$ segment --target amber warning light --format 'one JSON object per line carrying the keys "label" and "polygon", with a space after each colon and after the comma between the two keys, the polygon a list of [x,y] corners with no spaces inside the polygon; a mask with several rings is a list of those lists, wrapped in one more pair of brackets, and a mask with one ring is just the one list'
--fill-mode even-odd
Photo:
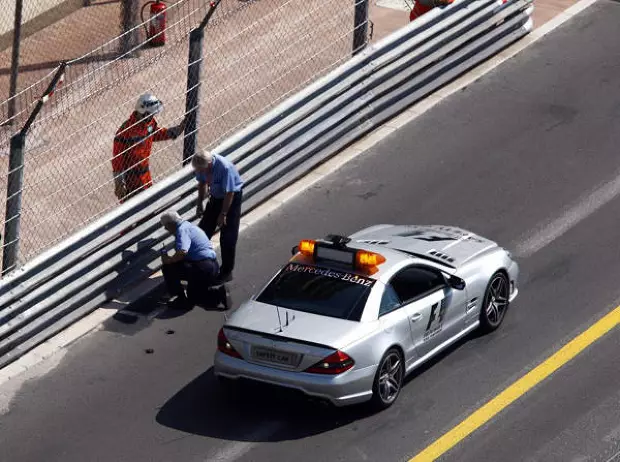
{"label": "amber warning light", "polygon": [[319,245],[313,240],[301,240],[298,248],[300,253],[313,259],[327,260],[342,263],[355,268],[369,274],[373,274],[378,271],[377,267],[386,261],[385,257],[377,253],[361,250],[346,249],[334,248],[330,246]]}
{"label": "amber warning light", "polygon": [[314,240],[301,240],[299,246],[299,251],[303,254],[312,257],[314,256],[315,242]]}

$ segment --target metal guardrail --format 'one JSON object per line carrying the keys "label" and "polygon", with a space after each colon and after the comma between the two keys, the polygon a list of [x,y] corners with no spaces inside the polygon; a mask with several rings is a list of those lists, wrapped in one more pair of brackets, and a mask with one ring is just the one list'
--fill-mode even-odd
{"label": "metal guardrail", "polygon": [[[457,0],[446,9],[435,9],[374,45],[369,46],[340,67],[295,95],[221,144],[214,151],[231,159],[238,167],[245,182],[243,210],[244,215],[351,143],[434,91],[528,33],[531,29],[532,0]],[[172,248],[173,240],[159,224],[159,213],[172,206],[185,218],[195,222],[196,183],[193,178],[191,167],[187,166],[133,198],[42,255],[0,280],[0,369],[86,315],[130,285],[149,276],[160,268],[159,250]]]}

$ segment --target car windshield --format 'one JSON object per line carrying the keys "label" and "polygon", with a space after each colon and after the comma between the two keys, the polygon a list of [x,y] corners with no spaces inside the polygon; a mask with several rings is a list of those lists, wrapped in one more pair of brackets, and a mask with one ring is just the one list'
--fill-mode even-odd
{"label": "car windshield", "polygon": [[294,263],[289,263],[257,297],[257,301],[272,305],[320,315],[355,321],[359,321],[371,289],[375,280],[352,273],[338,271]]}

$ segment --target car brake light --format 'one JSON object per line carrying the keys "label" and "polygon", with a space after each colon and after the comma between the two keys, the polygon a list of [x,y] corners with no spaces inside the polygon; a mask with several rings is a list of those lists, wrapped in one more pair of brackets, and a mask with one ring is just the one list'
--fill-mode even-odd
{"label": "car brake light", "polygon": [[223,328],[221,328],[218,334],[218,350],[223,353],[236,358],[242,359],[242,357],[229,342],[224,333]]}
{"label": "car brake light", "polygon": [[319,362],[308,368],[304,372],[310,373],[336,375],[344,372],[352,368],[354,364],[353,359],[346,354],[340,351],[336,351]]}

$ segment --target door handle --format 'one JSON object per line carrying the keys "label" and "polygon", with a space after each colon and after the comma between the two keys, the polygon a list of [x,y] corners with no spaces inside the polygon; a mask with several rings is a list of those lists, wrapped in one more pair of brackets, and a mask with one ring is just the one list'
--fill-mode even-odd
{"label": "door handle", "polygon": [[415,322],[422,318],[422,314],[420,313],[416,313],[412,315],[410,319],[412,321],[410,322]]}

